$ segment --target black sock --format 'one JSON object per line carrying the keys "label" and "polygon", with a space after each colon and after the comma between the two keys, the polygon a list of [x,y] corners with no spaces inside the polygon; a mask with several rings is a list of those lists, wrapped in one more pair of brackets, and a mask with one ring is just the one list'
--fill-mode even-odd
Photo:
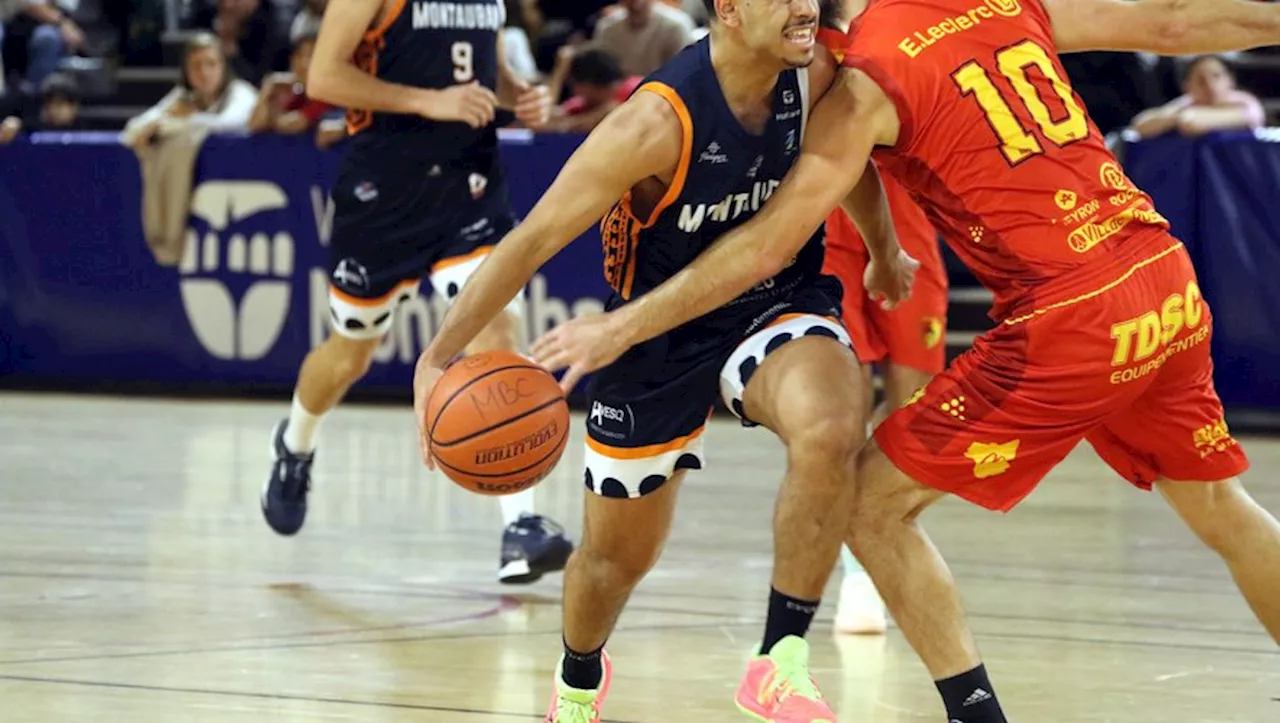
{"label": "black sock", "polygon": [[996,697],[983,664],[978,667],[956,676],[935,682],[944,702],[949,719],[953,723],[1008,723]]}
{"label": "black sock", "polygon": [[805,637],[821,601],[803,601],[785,595],[771,588],[764,639],[760,652],[761,655],[768,654],[781,639],[788,636]]}
{"label": "black sock", "polygon": [[567,685],[580,690],[595,690],[600,684],[603,676],[602,657],[603,646],[589,653],[582,653],[572,650],[565,642],[564,647],[564,657],[562,667],[562,678]]}

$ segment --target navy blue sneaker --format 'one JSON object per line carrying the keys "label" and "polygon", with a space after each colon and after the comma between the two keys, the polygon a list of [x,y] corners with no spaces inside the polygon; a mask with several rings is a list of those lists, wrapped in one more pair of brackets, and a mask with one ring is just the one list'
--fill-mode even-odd
{"label": "navy blue sneaker", "polygon": [[310,487],[310,472],[315,453],[299,454],[291,452],[284,443],[283,435],[287,424],[287,419],[277,424],[274,431],[271,452],[273,459],[272,471],[262,494],[261,505],[264,516],[270,527],[280,535],[290,536],[296,534],[303,526],[307,511],[307,497]]}
{"label": "navy blue sneaker", "polygon": [[563,570],[574,548],[573,544],[568,540],[562,527],[544,516],[525,513],[515,522],[506,527],[504,532],[499,575],[499,582],[506,584],[527,584],[537,581],[545,574]]}

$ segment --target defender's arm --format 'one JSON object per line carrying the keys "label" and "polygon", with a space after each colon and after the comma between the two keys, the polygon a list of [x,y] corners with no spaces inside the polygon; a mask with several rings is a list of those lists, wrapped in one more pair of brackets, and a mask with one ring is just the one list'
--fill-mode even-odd
{"label": "defender's arm", "polygon": [[899,122],[892,103],[872,80],[860,71],[845,70],[813,113],[799,159],[761,211],[752,220],[720,238],[687,267],[648,294],[614,312],[616,331],[635,345],[696,318],[726,304],[755,285],[777,274],[793,258],[836,206],[860,183],[874,145],[891,145],[897,141]]}
{"label": "defender's arm", "polygon": [[524,287],[543,264],[601,218],[629,190],[644,179],[671,172],[677,166],[683,146],[683,131],[676,113],[666,101],[651,92],[639,92],[603,121],[566,163],[557,178],[526,218],[497,245],[456,299],[435,339],[421,356],[419,367],[440,368],[458,354],[504,307]]}
{"label": "defender's arm", "polygon": [[1145,51],[1166,55],[1224,52],[1280,44],[1280,5],[1252,0],[1040,0],[1049,13],[1059,51],[1063,53],[1094,50]]}

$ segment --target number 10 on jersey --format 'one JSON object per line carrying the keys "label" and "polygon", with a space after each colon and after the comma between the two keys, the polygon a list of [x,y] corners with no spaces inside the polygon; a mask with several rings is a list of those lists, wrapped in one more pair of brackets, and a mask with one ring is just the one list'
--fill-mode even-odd
{"label": "number 10 on jersey", "polygon": [[[963,95],[972,96],[981,108],[989,124],[1001,142],[1001,150],[1009,164],[1014,165],[1044,152],[1044,147],[1039,138],[1028,130],[1021,119],[1028,115],[1043,137],[1061,148],[1089,137],[1088,117],[1076,100],[1072,88],[1057,71],[1047,51],[1029,39],[996,52],[995,58],[998,71],[1008,80],[1017,94],[1026,113],[1020,117],[995,85],[987,69],[974,60],[963,65],[951,74],[952,79]],[[1066,110],[1065,118],[1055,118],[1030,78],[1029,70],[1035,68],[1049,81],[1054,92]]]}

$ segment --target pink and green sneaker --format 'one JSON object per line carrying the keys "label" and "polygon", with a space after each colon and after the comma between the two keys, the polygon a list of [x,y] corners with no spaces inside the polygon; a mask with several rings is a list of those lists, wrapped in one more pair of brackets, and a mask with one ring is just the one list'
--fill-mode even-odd
{"label": "pink and green sneaker", "polygon": [[611,662],[607,654],[602,652],[601,658],[602,674],[600,685],[594,690],[581,690],[570,687],[563,681],[563,656],[557,666],[555,676],[555,693],[543,723],[600,723],[601,708],[609,690],[612,674]]}
{"label": "pink and green sneaker", "polygon": [[808,672],[809,647],[804,638],[789,636],[776,643],[768,655],[758,655],[749,661],[746,673],[737,693],[736,702],[740,710],[754,719],[768,723],[837,723],[836,715],[825,701]]}

